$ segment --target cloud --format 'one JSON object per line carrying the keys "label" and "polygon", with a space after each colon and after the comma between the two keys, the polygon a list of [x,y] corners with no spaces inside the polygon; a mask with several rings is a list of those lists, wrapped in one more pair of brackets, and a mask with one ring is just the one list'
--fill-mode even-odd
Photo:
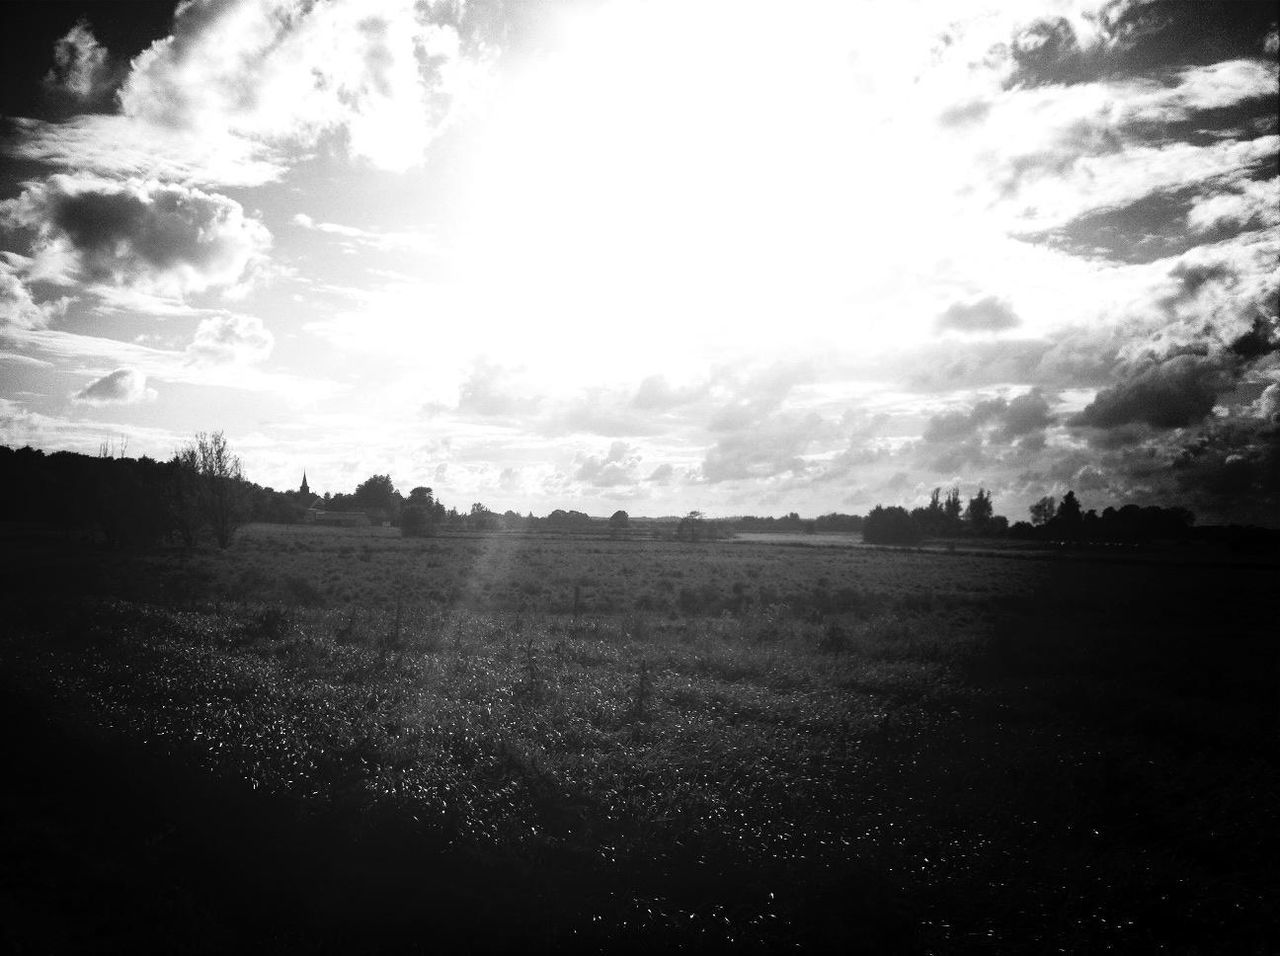
{"label": "cloud", "polygon": [[29,183],[19,197],[0,203],[0,222],[34,232],[32,271],[63,282],[74,278],[178,297],[238,283],[263,255],[271,239],[261,222],[246,216],[240,204],[226,197],[179,185],[137,181],[118,183],[97,178],[57,174],[39,183]]}
{"label": "cloud", "polygon": [[1063,17],[1039,19],[1018,31],[1012,39],[1009,50],[1016,67],[1009,80],[1010,85],[1058,84],[1080,82],[1088,75],[1088,63],[1072,24]]}
{"label": "cloud", "polygon": [[295,225],[309,230],[339,237],[344,247],[353,250],[360,246],[384,252],[399,251],[426,253],[440,253],[444,248],[439,238],[427,231],[390,231],[372,230],[336,223],[317,221],[305,213],[296,213],[290,221]]}
{"label": "cloud", "polygon": [[595,487],[615,487],[635,484],[638,480],[638,468],[641,458],[633,447],[624,442],[614,441],[605,457],[589,456],[583,459],[574,477]]}
{"label": "cloud", "polygon": [[475,363],[470,376],[460,385],[457,412],[485,417],[504,417],[532,411],[540,404],[540,397],[520,394],[509,388],[513,375],[512,370],[481,360]]}
{"label": "cloud", "polygon": [[1006,85],[1028,87],[1084,83],[1096,76],[1167,73],[1178,67],[1199,66],[1238,58],[1255,57],[1264,52],[1276,20],[1266,4],[1240,3],[1229,0],[1201,0],[1194,4],[1136,0],[1105,5],[1098,11],[1080,10],[1070,20],[1062,16],[1044,17],[1016,30],[1008,46],[1013,67]]}
{"label": "cloud", "polygon": [[767,479],[791,473],[802,473],[808,469],[803,456],[815,438],[828,427],[816,413],[803,416],[783,414],[754,424],[750,427],[724,435],[707,451],[701,467],[701,477],[709,483],[748,479]]}
{"label": "cloud", "polygon": [[325,138],[343,145],[347,153],[381,168],[400,171],[421,162],[426,146],[449,117],[455,98],[478,80],[465,60],[457,27],[439,20],[449,5],[416,4],[408,0],[371,0],[313,3],[296,0],[209,0],[181,5],[175,15],[172,34],[138,56],[120,93],[121,110],[130,117],[163,128],[226,134],[294,149],[309,149]]}
{"label": "cloud", "polygon": [[107,104],[103,94],[117,86],[116,115],[80,115],[61,122],[14,119],[15,135],[2,145],[5,155],[108,176],[168,179],[210,186],[253,186],[277,180],[296,164],[322,151],[397,172],[422,163],[427,145],[488,87],[496,48],[484,41],[470,42],[459,33],[457,4],[406,0],[197,0],[178,4],[170,34],[134,58],[125,77],[111,67],[89,32],[73,30],[60,46],[51,81],[61,90],[92,88],[97,100],[70,99],[82,108]]}
{"label": "cloud", "polygon": [[98,42],[87,19],[80,19],[54,46],[54,64],[43,79],[44,87],[56,94],[75,101],[82,107],[103,102],[115,88],[121,77],[120,71],[112,61],[106,48]]}
{"label": "cloud", "polygon": [[1049,404],[1040,389],[1034,389],[1010,400],[1001,396],[991,399],[977,401],[968,411],[953,410],[932,416],[927,423],[922,436],[925,442],[933,444],[945,444],[968,440],[977,436],[1011,441],[1040,433],[1053,422]]}
{"label": "cloud", "polygon": [[1226,227],[1242,228],[1251,225],[1262,227],[1273,227],[1280,224],[1280,179],[1273,178],[1265,181],[1246,180],[1226,191],[1197,198],[1186,214],[1186,225],[1199,234],[1211,233]]}
{"label": "cloud", "polygon": [[129,368],[120,368],[92,382],[73,395],[74,402],[96,406],[136,404],[155,400],[157,394],[155,390],[147,387],[145,375],[135,369]]}
{"label": "cloud", "polygon": [[656,467],[645,480],[651,484],[663,486],[669,484],[672,480],[674,476],[674,467],[669,463],[665,463]]}
{"label": "cloud", "polygon": [[663,375],[651,375],[642,380],[632,400],[634,408],[652,411],[665,411],[696,401],[706,394],[706,386],[674,387]]}
{"label": "cloud", "polygon": [[274,345],[274,337],[258,317],[249,315],[225,314],[204,318],[198,326],[193,341],[187,349],[187,356],[198,364],[221,364],[226,363],[247,364],[263,360],[268,357]]}
{"label": "cloud", "polygon": [[25,270],[19,263],[29,267],[29,261],[13,255],[2,255],[0,259],[0,328],[8,327],[26,329],[44,328],[52,318],[65,312],[71,299],[65,297],[51,302],[36,302],[22,275]]}
{"label": "cloud", "polygon": [[1022,436],[1031,436],[1052,424],[1049,405],[1042,393],[1037,388],[1029,392],[1012,399],[1002,411],[1002,435],[1007,438],[1014,438]]}
{"label": "cloud", "polygon": [[954,303],[939,316],[935,326],[940,330],[950,329],[967,333],[982,332],[997,332],[1017,327],[1022,322],[1008,303],[993,296],[988,296],[969,303]]}
{"label": "cloud", "polygon": [[1069,421],[1070,425],[1109,429],[1133,423],[1144,423],[1158,429],[1182,428],[1203,420],[1212,410],[1219,394],[1233,384],[1234,378],[1222,358],[1185,354],[1132,371],[1124,381],[1100,391],[1089,405]]}
{"label": "cloud", "polygon": [[16,135],[0,140],[0,156],[111,178],[175,181],[204,186],[255,187],[282,178],[291,163],[281,151],[261,142],[209,130],[199,134],[156,127],[119,115],[84,114],[57,123],[28,118],[9,118]]}
{"label": "cloud", "polygon": [[989,114],[992,107],[990,101],[980,99],[976,99],[948,107],[939,114],[938,120],[941,126],[952,128],[958,128],[981,123]]}

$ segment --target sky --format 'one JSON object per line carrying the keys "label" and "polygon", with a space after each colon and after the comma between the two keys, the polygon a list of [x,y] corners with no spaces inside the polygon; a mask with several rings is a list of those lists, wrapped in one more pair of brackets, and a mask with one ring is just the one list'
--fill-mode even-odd
{"label": "sky", "polygon": [[864,513],[876,504],[920,505],[935,487],[991,490],[997,512],[1019,521],[1038,498],[1074,490],[1087,509],[1129,503],[1189,506],[1203,521],[1280,522],[1280,199],[1276,16],[1270,3],[1061,0],[821,3],[468,0],[195,0],[191,2],[3,3],[0,15],[0,444],[96,454],[101,445],[164,460],[197,432],[222,430],[256,483],[346,493],[372,474],[389,474],[401,492],[426,484],[447,504],[543,514],[560,507],[604,515]]}

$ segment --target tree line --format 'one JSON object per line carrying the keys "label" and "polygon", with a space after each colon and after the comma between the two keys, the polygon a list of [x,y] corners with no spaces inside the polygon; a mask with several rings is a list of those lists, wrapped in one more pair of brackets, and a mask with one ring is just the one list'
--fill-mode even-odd
{"label": "tree line", "polygon": [[679,519],[645,520],[637,527],[624,510],[615,512],[607,521],[573,510],[556,509],[542,517],[510,511],[499,513],[478,502],[464,512],[440,502],[430,487],[416,486],[405,497],[386,474],[371,475],[351,492],[319,496],[265,488],[248,481],[222,432],[199,433],[166,461],[125,457],[123,448],[101,447],[98,456],[0,446],[0,478],[7,493],[0,496],[0,520],[39,522],[116,547],[172,543],[192,546],[204,538],[227,548],[237,527],[245,522],[296,523],[333,512],[364,515],[370,523],[398,527],[405,536],[428,536],[447,531],[488,531],[607,532],[615,536],[651,532],[689,542],[716,540],[740,531],[819,532],[860,532],[869,544],[913,544],[929,538],[1000,537],[1070,543],[1138,543],[1155,540],[1219,540],[1226,530],[1194,529],[1195,516],[1186,508],[1133,505],[1085,510],[1072,490],[1059,499],[1046,495],[1029,508],[1029,520],[1012,523],[995,513],[992,493],[981,487],[966,501],[957,487],[934,489],[927,504],[910,509],[877,505],[865,516],[832,513],[808,520],[794,512],[782,517],[745,516],[712,521],[696,510]]}
{"label": "tree line", "polygon": [[933,490],[928,505],[908,510],[899,506],[876,506],[866,517],[862,529],[865,542],[880,544],[914,544],[928,538],[999,537],[1073,543],[1137,543],[1158,540],[1186,540],[1195,521],[1193,513],[1182,507],[1124,505],[1120,508],[1108,507],[1101,512],[1084,510],[1074,491],[1068,491],[1060,500],[1047,495],[1029,507],[1030,521],[1019,521],[1010,525],[1006,517],[995,514],[992,494],[981,486],[974,497],[964,501],[957,486],[943,494],[941,487]]}

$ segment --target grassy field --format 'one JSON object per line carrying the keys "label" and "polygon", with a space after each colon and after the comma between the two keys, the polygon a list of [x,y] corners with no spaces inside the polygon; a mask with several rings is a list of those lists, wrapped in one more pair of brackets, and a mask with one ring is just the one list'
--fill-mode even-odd
{"label": "grassy field", "polygon": [[899,551],[752,539],[707,544],[501,535],[404,540],[389,530],[247,527],[227,552],[120,554],[79,548],[52,536],[9,537],[2,555],[9,623],[0,642],[10,785],[4,797],[3,942],[15,951],[94,949],[221,951],[230,949],[435,950],[449,943],[481,949],[844,949],[858,951],[1274,951],[1278,769],[1276,567],[1171,560],[1107,562],[1026,555]]}

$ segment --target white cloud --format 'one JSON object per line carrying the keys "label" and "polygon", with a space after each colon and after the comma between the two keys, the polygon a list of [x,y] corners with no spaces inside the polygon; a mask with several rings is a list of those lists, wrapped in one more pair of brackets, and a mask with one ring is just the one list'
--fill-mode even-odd
{"label": "white cloud", "polygon": [[121,115],[80,115],[59,123],[27,118],[10,119],[17,134],[0,145],[0,155],[104,177],[181,182],[205,186],[250,187],[281,179],[289,165],[286,155],[270,145],[216,130],[193,131],[158,127]]}
{"label": "white cloud", "polygon": [[11,327],[27,329],[42,328],[54,317],[65,312],[70,300],[66,297],[52,301],[36,302],[22,275],[30,269],[30,260],[8,253],[0,255],[0,328]]}
{"label": "white cloud", "polygon": [[1225,225],[1240,227],[1255,222],[1260,226],[1273,227],[1280,224],[1280,179],[1274,178],[1266,181],[1248,180],[1239,183],[1234,189],[1216,194],[1198,198],[1187,214],[1187,225],[1198,233],[1206,233]]}
{"label": "white cloud", "polygon": [[202,320],[197,328],[193,341],[186,351],[189,357],[198,364],[232,363],[245,364],[262,361],[269,356],[274,345],[274,336],[265,327],[261,319],[255,316],[235,314],[213,315]]}
{"label": "white cloud", "polygon": [[99,406],[136,404],[155,400],[157,394],[155,390],[147,387],[146,376],[134,368],[120,368],[88,384],[73,395],[73,400],[78,403]]}
{"label": "white cloud", "polygon": [[468,83],[456,29],[430,20],[432,8],[404,0],[353,0],[316,4],[293,0],[188,3],[177,10],[173,33],[136,58],[119,97],[125,115],[161,127],[243,137],[256,142],[310,150],[324,137],[341,133],[351,155],[387,169],[402,170],[421,162],[425,148],[448,117],[452,97]]}

